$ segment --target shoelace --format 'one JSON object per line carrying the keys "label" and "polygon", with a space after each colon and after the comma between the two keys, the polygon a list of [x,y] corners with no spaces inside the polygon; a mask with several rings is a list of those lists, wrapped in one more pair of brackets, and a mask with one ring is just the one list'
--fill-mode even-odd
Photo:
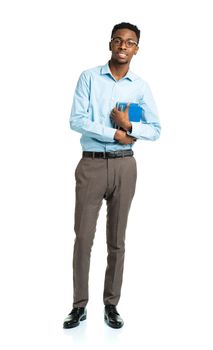
{"label": "shoelace", "polygon": [[114,305],[110,305],[106,307],[108,308],[105,310],[107,310],[109,315],[114,315],[115,314],[119,315],[119,313],[117,311],[115,306]]}
{"label": "shoelace", "polygon": [[81,308],[79,307],[75,308],[70,312],[70,315],[77,314],[77,316],[80,312]]}

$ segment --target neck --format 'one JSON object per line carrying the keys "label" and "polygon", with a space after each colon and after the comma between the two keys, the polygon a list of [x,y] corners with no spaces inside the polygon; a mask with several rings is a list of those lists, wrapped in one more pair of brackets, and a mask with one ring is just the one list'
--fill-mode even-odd
{"label": "neck", "polygon": [[116,62],[112,59],[109,61],[109,65],[112,75],[114,76],[116,80],[118,80],[124,77],[127,73],[129,69],[129,63],[120,64]]}

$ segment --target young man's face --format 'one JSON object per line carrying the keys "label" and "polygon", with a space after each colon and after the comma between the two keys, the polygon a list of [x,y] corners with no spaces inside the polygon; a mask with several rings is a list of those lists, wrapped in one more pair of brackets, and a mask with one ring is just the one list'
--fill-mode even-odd
{"label": "young man's face", "polygon": [[137,53],[138,49],[137,43],[138,41],[137,37],[134,31],[127,29],[119,29],[113,34],[113,39],[110,43],[110,49],[112,53],[111,59],[118,64],[129,64],[133,56]]}

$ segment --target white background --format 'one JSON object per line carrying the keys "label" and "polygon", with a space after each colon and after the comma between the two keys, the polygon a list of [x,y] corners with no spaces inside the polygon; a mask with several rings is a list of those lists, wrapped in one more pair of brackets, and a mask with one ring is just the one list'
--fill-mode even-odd
{"label": "white background", "polygon": [[[213,349],[212,328],[213,324],[212,243],[213,226],[212,221],[212,146],[213,109],[212,104],[213,53],[212,46],[212,20],[211,1],[171,1],[167,0],[125,1],[74,1],[59,0],[16,1],[4,0],[0,6],[0,61],[0,105],[0,153],[1,249],[0,253],[1,279],[0,315],[2,349],[40,349],[103,348],[113,347],[119,349],[132,346],[146,350],[206,349]],[[162,137],[156,142],[137,142],[134,149],[138,165],[137,189],[130,213],[127,232],[125,269],[122,295],[118,309],[126,324],[121,330],[112,330],[104,324],[102,296],[106,258],[105,229],[105,202],[101,210],[92,254],[90,280],[90,301],[88,305],[88,318],[79,328],[64,331],[62,327],[63,320],[72,308],[72,268],[74,193],[74,171],[81,154],[79,135],[69,129],[69,117],[75,85],[82,70],[106,63],[110,56],[108,45],[112,27],[122,21],[130,21],[141,29],[140,51],[133,59],[131,69],[148,81],[156,101],[162,126]]]}

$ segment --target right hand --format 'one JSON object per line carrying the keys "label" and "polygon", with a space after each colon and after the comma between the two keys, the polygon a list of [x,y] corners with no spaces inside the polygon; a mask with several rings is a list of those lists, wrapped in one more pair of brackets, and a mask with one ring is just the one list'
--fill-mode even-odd
{"label": "right hand", "polygon": [[120,143],[123,144],[132,144],[134,143],[136,139],[134,137],[127,135],[127,133],[125,131],[121,130],[117,130],[114,136],[114,139]]}

